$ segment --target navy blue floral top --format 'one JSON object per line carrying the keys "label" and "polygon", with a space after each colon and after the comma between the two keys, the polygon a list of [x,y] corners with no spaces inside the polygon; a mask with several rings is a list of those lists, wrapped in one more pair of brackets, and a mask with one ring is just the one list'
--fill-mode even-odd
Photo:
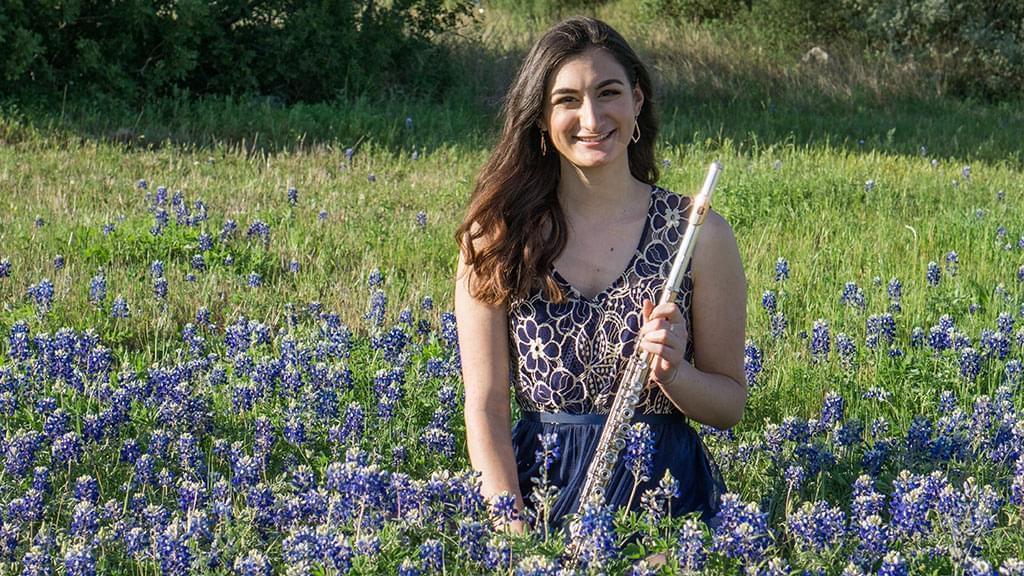
{"label": "navy blue floral top", "polygon": [[[509,307],[510,372],[520,410],[534,412],[605,413],[609,411],[621,377],[633,352],[642,319],[642,302],[646,299],[657,303],[685,229],[689,198],[653,186],[645,228],[632,259],[622,274],[607,288],[592,298],[585,298],[555,270],[552,275],[567,297],[563,304],[556,304],[546,299],[542,289],[536,287],[526,298],[511,301]],[[653,387],[642,392],[637,414],[667,414],[679,412],[659,388]],[[688,268],[676,301],[687,320],[691,333],[686,353],[687,360],[692,361],[692,271]]]}

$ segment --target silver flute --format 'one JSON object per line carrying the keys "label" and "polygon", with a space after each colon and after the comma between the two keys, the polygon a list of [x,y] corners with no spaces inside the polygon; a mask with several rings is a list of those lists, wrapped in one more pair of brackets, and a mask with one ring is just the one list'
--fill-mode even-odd
{"label": "silver flute", "polygon": [[[577,505],[577,511],[582,510],[583,505],[588,503],[605,504],[607,486],[620,453],[625,446],[626,440],[639,398],[649,379],[652,356],[640,348],[639,341],[623,375],[593,457],[589,466]],[[710,208],[710,202],[722,165],[715,160],[710,166],[700,192],[692,201],[685,231],[669,275],[661,294],[658,304],[671,303],[675,301],[693,254],[700,229]],[[578,562],[582,544],[574,534],[568,552],[569,567],[573,567]]]}

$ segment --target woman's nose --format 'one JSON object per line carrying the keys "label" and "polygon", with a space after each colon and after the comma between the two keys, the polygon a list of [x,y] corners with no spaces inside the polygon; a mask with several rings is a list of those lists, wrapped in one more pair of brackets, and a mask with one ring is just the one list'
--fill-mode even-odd
{"label": "woman's nose", "polygon": [[580,107],[580,114],[579,118],[581,127],[589,131],[593,132],[597,130],[599,126],[600,104],[589,97],[584,97]]}

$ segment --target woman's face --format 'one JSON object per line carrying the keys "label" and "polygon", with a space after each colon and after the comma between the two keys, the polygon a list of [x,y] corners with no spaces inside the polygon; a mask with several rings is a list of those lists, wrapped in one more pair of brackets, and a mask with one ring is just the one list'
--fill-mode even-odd
{"label": "woman's face", "polygon": [[627,149],[634,131],[635,118],[642,108],[644,95],[639,87],[631,87],[626,71],[610,53],[602,49],[593,49],[567,60],[556,70],[546,93],[541,129],[548,132],[549,142],[564,159],[580,169],[609,165],[620,161],[628,166]]}

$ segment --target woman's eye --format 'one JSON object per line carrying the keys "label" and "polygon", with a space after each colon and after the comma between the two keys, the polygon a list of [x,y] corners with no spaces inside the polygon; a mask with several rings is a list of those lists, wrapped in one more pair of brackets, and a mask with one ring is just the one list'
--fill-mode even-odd
{"label": "woman's eye", "polygon": [[607,95],[615,95],[619,94],[619,91],[615,90],[607,90],[603,92],[602,91],[602,96]]}

